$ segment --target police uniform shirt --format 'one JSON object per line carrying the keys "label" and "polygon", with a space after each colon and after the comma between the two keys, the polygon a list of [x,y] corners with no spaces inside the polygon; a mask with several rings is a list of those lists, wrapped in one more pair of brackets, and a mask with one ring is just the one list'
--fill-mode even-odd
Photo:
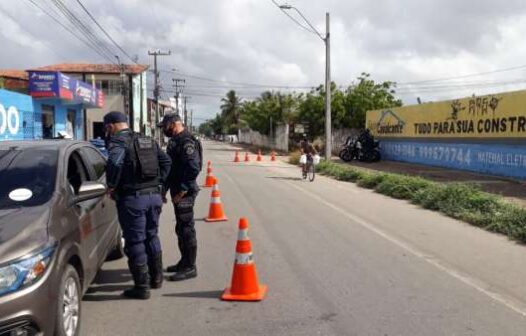
{"label": "police uniform shirt", "polygon": [[176,135],[170,139],[167,149],[167,153],[172,160],[172,167],[166,185],[166,190],[170,189],[172,196],[182,191],[186,192],[199,190],[196,181],[196,179],[200,171],[200,160],[201,160],[198,146],[193,139],[191,134],[185,129],[184,131]]}

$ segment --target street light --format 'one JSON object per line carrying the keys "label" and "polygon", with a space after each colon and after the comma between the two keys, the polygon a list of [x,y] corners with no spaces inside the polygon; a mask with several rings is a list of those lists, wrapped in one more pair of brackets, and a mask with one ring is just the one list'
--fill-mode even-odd
{"label": "street light", "polygon": [[291,5],[286,4],[277,6],[283,10],[290,10],[292,9],[296,11],[310,27],[313,30],[306,29],[308,30],[316,35],[325,43],[326,51],[326,70],[325,87],[326,91],[325,102],[325,125],[326,130],[325,135],[326,135],[325,156],[327,160],[330,160],[332,156],[332,145],[331,112],[331,82],[330,59],[330,14],[326,12],[326,33],[325,37],[321,34],[297,8]]}

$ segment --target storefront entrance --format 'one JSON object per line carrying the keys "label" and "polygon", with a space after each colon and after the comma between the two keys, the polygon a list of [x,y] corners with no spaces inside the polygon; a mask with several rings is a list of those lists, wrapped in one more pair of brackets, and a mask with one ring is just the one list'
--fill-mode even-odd
{"label": "storefront entrance", "polygon": [[41,116],[42,126],[42,135],[43,139],[51,139],[55,137],[55,107],[50,105],[42,105],[42,112]]}

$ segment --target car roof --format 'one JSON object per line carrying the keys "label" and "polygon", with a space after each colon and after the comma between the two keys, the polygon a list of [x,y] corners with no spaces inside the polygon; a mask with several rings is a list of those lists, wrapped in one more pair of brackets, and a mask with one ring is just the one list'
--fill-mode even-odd
{"label": "car roof", "polygon": [[10,141],[0,141],[0,150],[4,149],[13,148],[26,149],[30,148],[51,149],[59,150],[67,148],[73,145],[80,144],[88,144],[87,142],[74,140],[66,140],[59,139],[55,140],[32,140]]}

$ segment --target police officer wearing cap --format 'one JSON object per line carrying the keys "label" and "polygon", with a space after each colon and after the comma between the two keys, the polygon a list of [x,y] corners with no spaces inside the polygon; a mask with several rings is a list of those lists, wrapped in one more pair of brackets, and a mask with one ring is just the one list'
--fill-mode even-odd
{"label": "police officer wearing cap", "polygon": [[117,205],[119,221],[122,229],[125,242],[125,251],[128,257],[128,265],[134,281],[134,287],[124,291],[124,296],[137,299],[148,299],[150,295],[150,288],[161,288],[163,279],[162,252],[158,233],[159,217],[162,207],[162,186],[165,182],[171,168],[171,160],[159,147],[157,143],[152,139],[133,132],[128,126],[127,118],[123,113],[114,111],[105,115],[103,120],[107,140],[109,137],[107,171],[107,183],[109,190]]}
{"label": "police officer wearing cap", "polygon": [[[165,192],[170,191],[171,196],[175,211],[176,223],[175,229],[178,241],[178,245],[181,257],[178,263],[167,268],[167,271],[175,273],[168,279],[172,281],[179,281],[197,277],[196,261],[197,249],[197,243],[193,209],[199,189],[197,185],[196,179],[201,169],[202,159],[202,153],[200,143],[183,125],[180,117],[175,114],[167,114],[158,126],[162,128],[165,135],[170,138],[167,148],[167,153],[172,160],[172,167],[168,178],[165,185]],[[166,196],[164,200],[166,203]]]}

